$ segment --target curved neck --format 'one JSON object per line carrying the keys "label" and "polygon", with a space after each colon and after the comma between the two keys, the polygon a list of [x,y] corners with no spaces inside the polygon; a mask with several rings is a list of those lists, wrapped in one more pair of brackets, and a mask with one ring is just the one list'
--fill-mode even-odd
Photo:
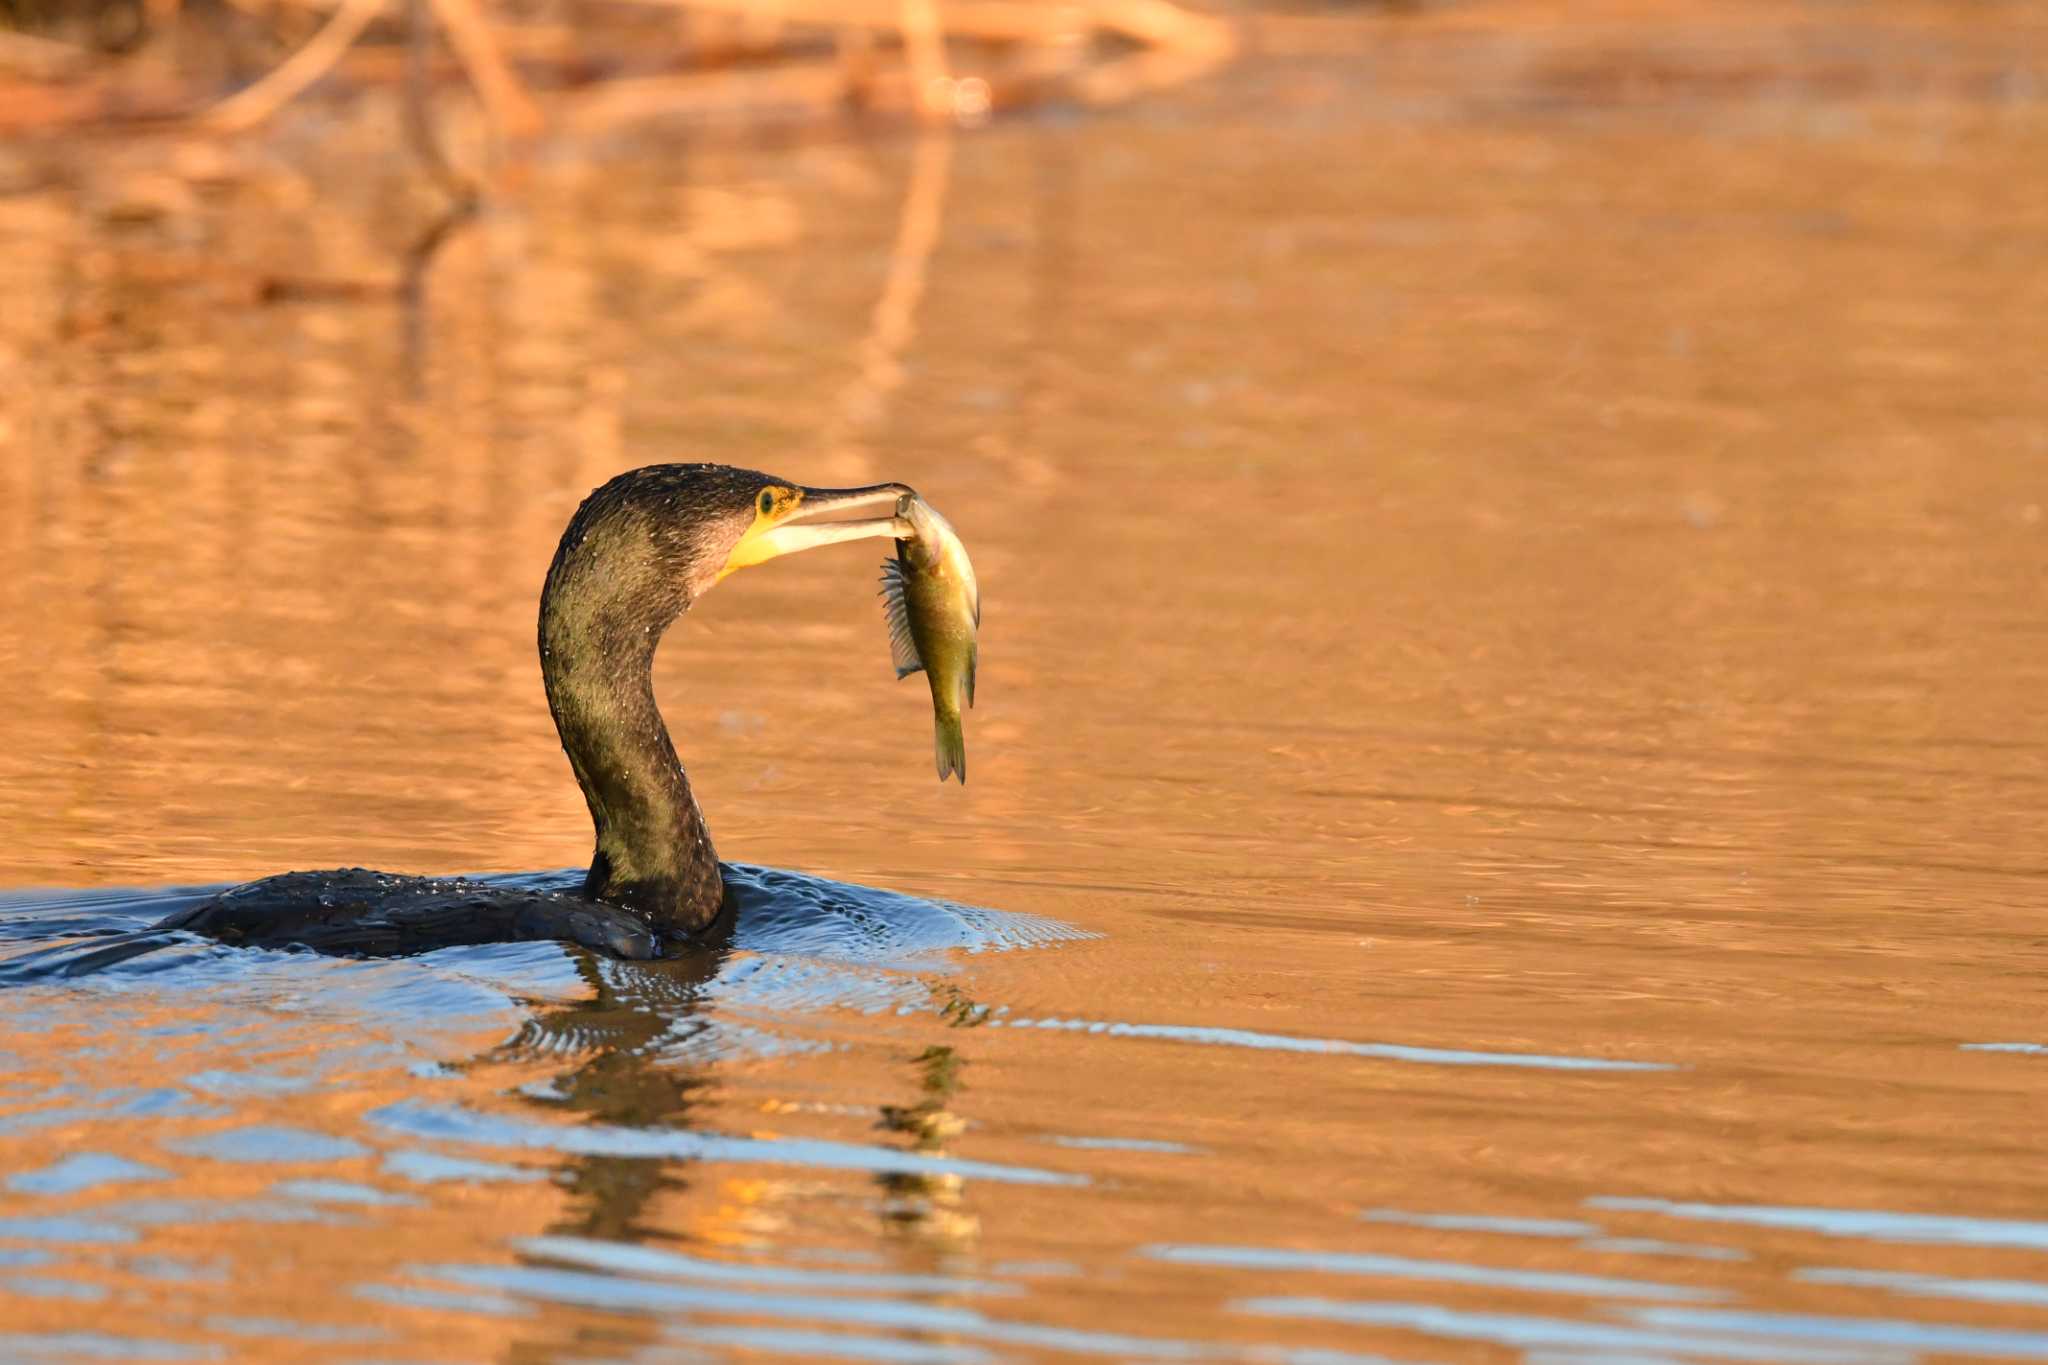
{"label": "curved neck", "polygon": [[[666,936],[688,935],[709,926],[722,908],[724,887],[711,839],[656,704],[652,684],[652,661],[661,635],[688,604],[679,596],[656,591],[639,564],[618,562],[595,535],[575,545],[565,541],[543,592],[539,625],[543,679],[558,733],[589,807],[597,838],[584,894],[639,914]],[[618,591],[637,582],[648,586],[646,592]]]}

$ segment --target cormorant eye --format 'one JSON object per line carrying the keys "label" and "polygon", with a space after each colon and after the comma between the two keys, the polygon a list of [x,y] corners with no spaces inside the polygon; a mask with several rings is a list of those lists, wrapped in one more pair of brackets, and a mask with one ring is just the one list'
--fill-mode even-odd
{"label": "cormorant eye", "polygon": [[766,516],[772,513],[774,506],[774,498],[771,491],[765,490],[759,496],[759,510],[761,515]]}

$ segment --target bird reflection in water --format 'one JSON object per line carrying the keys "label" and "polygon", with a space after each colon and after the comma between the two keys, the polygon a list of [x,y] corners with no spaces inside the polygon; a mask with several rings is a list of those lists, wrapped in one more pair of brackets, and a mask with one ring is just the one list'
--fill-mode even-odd
{"label": "bird reflection in water", "polygon": [[[522,1097],[549,1110],[580,1115],[590,1122],[619,1127],[685,1129],[712,1081],[704,1069],[678,1062],[674,1046],[709,1025],[695,1016],[705,990],[731,954],[729,934],[657,963],[622,963],[579,948],[571,949],[579,976],[590,986],[590,997],[531,1016],[513,1038],[477,1059],[480,1064],[574,1055],[579,1061],[549,1085],[523,1088]],[[548,1232],[605,1240],[635,1242],[668,1236],[642,1220],[648,1205],[659,1193],[687,1188],[673,1158],[587,1154],[569,1158],[557,1182],[571,1195],[571,1209]]]}

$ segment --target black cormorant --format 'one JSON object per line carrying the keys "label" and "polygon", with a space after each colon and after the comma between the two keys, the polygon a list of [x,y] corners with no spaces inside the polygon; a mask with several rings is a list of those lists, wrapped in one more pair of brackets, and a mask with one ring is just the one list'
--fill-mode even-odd
{"label": "black cormorant", "polygon": [[656,958],[697,940],[725,920],[729,900],[709,833],[654,700],[651,672],[656,647],[672,622],[727,574],[782,555],[849,540],[914,534],[899,514],[912,490],[895,482],[850,489],[811,488],[756,472],[709,463],[641,467],[615,477],[584,500],[562,536],[542,590],[539,619],[540,666],[552,715],[596,829],[595,851],[580,896],[469,880],[401,876],[358,869],[283,874],[233,888],[155,925],[245,946],[302,947],[341,955],[390,956],[461,944],[543,939],[567,940],[624,958]]}

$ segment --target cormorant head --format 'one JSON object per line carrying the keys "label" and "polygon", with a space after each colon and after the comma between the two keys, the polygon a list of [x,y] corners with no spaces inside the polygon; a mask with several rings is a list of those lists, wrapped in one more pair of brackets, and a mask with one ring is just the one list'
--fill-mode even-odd
{"label": "cormorant head", "polygon": [[760,472],[713,464],[671,464],[643,467],[619,475],[590,495],[567,527],[550,574],[550,594],[573,578],[582,582],[579,592],[594,604],[609,601],[662,625],[732,572],[794,552],[863,537],[913,537],[915,529],[896,515],[900,500],[913,491],[898,482],[843,489],[810,487]]}
{"label": "cormorant head", "polygon": [[[905,484],[888,483],[841,489],[810,487],[756,472],[725,468],[732,490],[722,495],[724,507],[713,528],[707,528],[707,547],[714,552],[701,559],[692,583],[694,597],[736,571],[784,555],[840,542],[871,537],[911,537],[915,529],[897,513],[903,498],[915,495]],[[715,560],[717,567],[707,582],[698,583],[704,567]]]}

